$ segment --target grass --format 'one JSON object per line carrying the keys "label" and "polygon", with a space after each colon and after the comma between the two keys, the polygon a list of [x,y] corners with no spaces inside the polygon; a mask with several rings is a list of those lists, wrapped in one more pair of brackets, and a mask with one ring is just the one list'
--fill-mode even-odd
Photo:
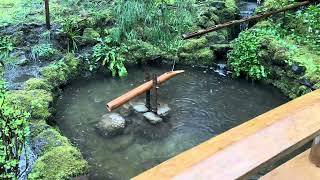
{"label": "grass", "polygon": [[44,2],[41,0],[0,0],[0,26],[7,25],[23,23],[34,22],[44,21],[42,3]]}

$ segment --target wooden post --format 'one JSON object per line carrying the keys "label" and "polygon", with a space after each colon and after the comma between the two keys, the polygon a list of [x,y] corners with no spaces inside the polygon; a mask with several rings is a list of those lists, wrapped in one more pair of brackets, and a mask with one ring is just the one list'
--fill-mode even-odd
{"label": "wooden post", "polygon": [[50,15],[49,4],[49,0],[44,0],[45,4],[45,9],[46,23],[46,27],[49,31],[51,27],[50,20]]}
{"label": "wooden post", "polygon": [[[147,92],[146,90],[146,106],[150,111],[151,109],[151,101],[150,103],[151,97],[151,93],[149,89]],[[150,75],[148,67],[145,67],[145,82],[151,81],[150,80]]]}
{"label": "wooden post", "polygon": [[318,167],[320,167],[320,136],[318,136],[314,139],[309,156],[310,161]]}
{"label": "wooden post", "polygon": [[157,98],[158,100],[157,95],[157,91],[158,87],[157,76],[155,73],[153,76],[153,80],[152,95],[152,111],[155,113],[157,113],[157,105],[158,107]]}

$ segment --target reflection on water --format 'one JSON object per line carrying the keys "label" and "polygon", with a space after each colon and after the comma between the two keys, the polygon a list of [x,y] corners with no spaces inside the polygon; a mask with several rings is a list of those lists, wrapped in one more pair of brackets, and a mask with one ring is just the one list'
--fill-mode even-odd
{"label": "reflection on water", "polygon": [[[251,83],[244,80],[236,80],[192,69],[186,69],[185,73],[165,83],[159,90],[159,102],[168,103],[172,110],[169,121],[155,126],[149,124],[137,116],[131,116],[132,123],[128,125],[123,135],[108,139],[99,135],[94,127],[106,111],[105,103],[139,85],[143,82],[144,74],[142,69],[136,68],[130,68],[128,77],[124,79],[114,79],[110,77],[97,76],[92,79],[79,79],[65,89],[57,104],[57,114],[55,118],[63,134],[70,138],[73,143],[79,148],[91,166],[90,179],[128,179],[176,155],[181,152],[194,146],[243,122],[284,103],[288,100],[275,89],[269,86]],[[150,69],[159,75],[170,70],[170,67],[159,67]]]}

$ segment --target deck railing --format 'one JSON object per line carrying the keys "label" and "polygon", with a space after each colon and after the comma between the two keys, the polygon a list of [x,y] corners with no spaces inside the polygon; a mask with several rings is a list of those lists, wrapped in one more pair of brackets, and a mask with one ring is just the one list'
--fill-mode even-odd
{"label": "deck railing", "polygon": [[320,134],[320,89],[298,98],[253,119],[241,125],[236,127],[176,156],[153,168],[133,178],[135,180],[174,179],[215,179],[219,180],[236,179],[245,179],[271,162],[277,160],[311,141]]}

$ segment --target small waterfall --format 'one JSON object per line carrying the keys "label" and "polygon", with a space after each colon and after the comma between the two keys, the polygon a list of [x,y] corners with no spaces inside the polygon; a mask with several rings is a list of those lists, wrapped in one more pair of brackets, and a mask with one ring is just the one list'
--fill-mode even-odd
{"label": "small waterfall", "polygon": [[216,67],[214,71],[215,72],[221,76],[226,76],[231,72],[228,71],[227,64],[219,63],[220,64],[216,64]]}
{"label": "small waterfall", "polygon": [[[245,18],[253,15],[254,12],[257,7],[261,4],[261,0],[256,0],[258,1],[241,1],[240,4],[239,8],[240,12],[240,16],[241,18]],[[240,24],[240,29],[241,31],[244,30],[248,29],[249,23],[250,22],[247,22]]]}

